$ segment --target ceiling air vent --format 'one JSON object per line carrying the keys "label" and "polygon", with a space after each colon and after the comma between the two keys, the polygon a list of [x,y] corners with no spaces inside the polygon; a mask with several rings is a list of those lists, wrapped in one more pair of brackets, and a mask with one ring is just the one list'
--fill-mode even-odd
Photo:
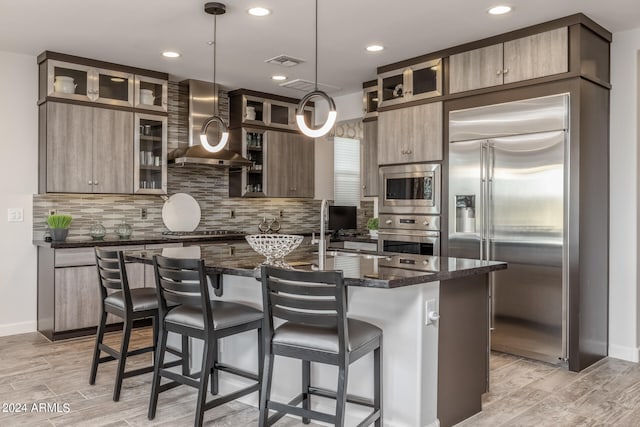
{"label": "ceiling air vent", "polygon": [[267,60],[265,62],[267,63],[284,66],[285,67],[292,67],[300,64],[305,62],[304,60],[285,55],[283,54]]}
{"label": "ceiling air vent", "polygon": [[[299,90],[303,92],[312,92],[315,88],[315,84],[314,82],[302,79],[296,79],[281,83],[280,86],[282,87]],[[339,87],[321,83],[318,83],[318,89],[328,93],[336,91],[341,89]]]}

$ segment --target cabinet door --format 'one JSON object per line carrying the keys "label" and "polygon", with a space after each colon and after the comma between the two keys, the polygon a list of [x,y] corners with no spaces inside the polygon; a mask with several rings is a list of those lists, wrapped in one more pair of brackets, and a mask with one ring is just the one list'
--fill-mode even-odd
{"label": "cabinet door", "polygon": [[362,182],[363,196],[378,196],[378,161],[377,154],[378,122],[376,121],[363,122],[363,131],[364,137],[362,143]]}
{"label": "cabinet door", "polygon": [[63,192],[88,193],[93,191],[92,162],[93,152],[92,148],[93,124],[93,108],[77,105],[48,102],[47,107],[47,188],[47,192]]}
{"label": "cabinet door", "polygon": [[290,172],[288,197],[292,197],[313,198],[315,193],[314,182],[314,170],[315,158],[314,139],[300,134],[290,134],[289,145],[291,152],[291,162],[288,168]]}
{"label": "cabinet door", "polygon": [[104,69],[96,69],[92,70],[94,83],[93,96],[93,101],[106,104],[123,106],[128,107],[133,106],[134,78],[133,74]]}
{"label": "cabinet door", "polygon": [[290,178],[291,177],[290,170],[293,161],[292,150],[292,146],[290,137],[292,134],[283,132],[271,131],[266,131],[265,160],[265,166],[266,172],[265,195],[268,197],[287,197],[289,193],[289,189],[291,185]]}
{"label": "cabinet door", "polygon": [[441,101],[432,103],[420,105],[406,109],[410,131],[407,136],[406,143],[407,149],[404,156],[407,162],[439,161],[443,159],[442,124],[443,113]]}
{"label": "cabinet door", "polygon": [[402,163],[405,161],[403,153],[406,151],[406,143],[411,133],[410,125],[407,112],[410,108],[405,108],[381,112],[379,112],[378,127],[378,161],[380,165],[387,164]]}
{"label": "cabinet door", "polygon": [[55,273],[54,299],[55,303],[54,329],[56,332],[96,326],[99,321],[101,311],[100,304],[100,293],[99,289],[97,271],[95,266],[56,268]]}
{"label": "cabinet door", "polygon": [[503,44],[498,44],[465,52],[451,56],[449,60],[450,78],[450,93],[456,93],[470,90],[499,85],[503,83]]}
{"label": "cabinet door", "polygon": [[442,160],[442,101],[417,106],[383,112],[379,114],[378,127],[378,161],[380,165],[386,164],[409,163]]}
{"label": "cabinet door", "polygon": [[94,193],[133,193],[133,116],[132,112],[95,108],[94,112],[93,121],[94,132],[93,137],[94,145],[93,163]]}
{"label": "cabinet door", "polygon": [[504,44],[504,84],[566,72],[568,72],[568,29],[565,27],[511,41]]}

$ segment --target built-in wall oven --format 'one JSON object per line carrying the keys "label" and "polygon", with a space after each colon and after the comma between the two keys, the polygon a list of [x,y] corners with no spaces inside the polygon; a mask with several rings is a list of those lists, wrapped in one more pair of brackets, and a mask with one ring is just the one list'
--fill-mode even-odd
{"label": "built-in wall oven", "polygon": [[380,187],[382,191],[379,209],[379,213],[426,214],[440,214],[440,195],[441,177],[440,164],[406,164],[404,165],[386,166],[380,167]]}
{"label": "built-in wall oven", "polygon": [[420,255],[437,256],[440,252],[440,216],[434,215],[414,215],[392,214],[379,214],[378,251]]}

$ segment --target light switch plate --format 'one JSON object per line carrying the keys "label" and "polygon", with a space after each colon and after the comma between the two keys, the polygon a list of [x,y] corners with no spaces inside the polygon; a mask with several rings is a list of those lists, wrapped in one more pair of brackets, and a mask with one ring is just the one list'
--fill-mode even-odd
{"label": "light switch plate", "polygon": [[11,222],[23,222],[24,220],[24,216],[23,209],[21,208],[8,208],[8,221]]}

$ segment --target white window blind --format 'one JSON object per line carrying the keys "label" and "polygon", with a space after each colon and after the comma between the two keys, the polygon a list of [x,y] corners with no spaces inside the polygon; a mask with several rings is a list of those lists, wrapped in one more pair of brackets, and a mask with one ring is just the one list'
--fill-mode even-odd
{"label": "white window blind", "polygon": [[360,206],[360,141],[355,139],[351,139],[336,137],[334,139],[334,204],[340,206]]}

